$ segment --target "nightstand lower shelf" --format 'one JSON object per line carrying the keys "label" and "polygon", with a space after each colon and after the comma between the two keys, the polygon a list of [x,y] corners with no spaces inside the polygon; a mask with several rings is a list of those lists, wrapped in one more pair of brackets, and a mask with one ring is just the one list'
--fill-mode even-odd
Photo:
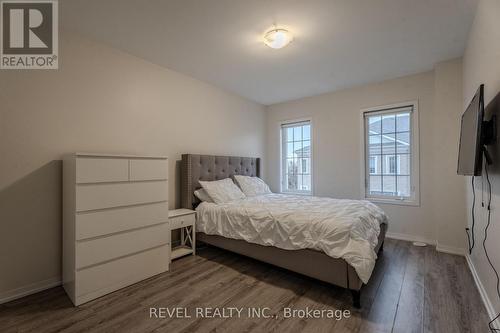
{"label": "nightstand lower shelf", "polygon": [[173,248],[171,251],[171,259],[175,259],[186,255],[193,254],[193,248],[189,246],[180,246]]}

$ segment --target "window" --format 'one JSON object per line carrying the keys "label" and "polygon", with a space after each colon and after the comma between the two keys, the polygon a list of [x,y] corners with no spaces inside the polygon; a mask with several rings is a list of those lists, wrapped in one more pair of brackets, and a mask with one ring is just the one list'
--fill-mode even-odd
{"label": "window", "polygon": [[363,111],[365,146],[365,172],[364,191],[365,198],[384,201],[397,201],[401,203],[418,204],[418,136],[416,103],[407,103],[399,105],[367,110]]}
{"label": "window", "polygon": [[377,168],[378,156],[370,156],[369,159],[369,173],[372,174],[376,174],[377,172]]}
{"label": "window", "polygon": [[312,186],[311,157],[312,153],[311,148],[311,125],[310,121],[295,122],[285,123],[281,125],[282,155],[282,184],[281,188],[282,192],[286,192],[306,194],[312,194]]}
{"label": "window", "polygon": [[[389,171],[390,174],[396,174],[397,170],[396,165],[396,156],[387,156],[388,159]],[[399,157],[401,156],[398,156],[398,160],[400,160]]]}

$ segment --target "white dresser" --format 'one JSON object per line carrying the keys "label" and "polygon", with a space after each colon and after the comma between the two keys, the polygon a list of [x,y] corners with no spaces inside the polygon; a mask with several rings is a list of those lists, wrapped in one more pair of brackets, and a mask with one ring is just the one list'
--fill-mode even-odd
{"label": "white dresser", "polygon": [[110,155],[82,153],[75,153],[64,157],[63,168],[63,281],[65,290],[75,305],[81,304],[144,279],[168,270],[170,258],[170,230],[168,222],[168,162],[166,157]]}

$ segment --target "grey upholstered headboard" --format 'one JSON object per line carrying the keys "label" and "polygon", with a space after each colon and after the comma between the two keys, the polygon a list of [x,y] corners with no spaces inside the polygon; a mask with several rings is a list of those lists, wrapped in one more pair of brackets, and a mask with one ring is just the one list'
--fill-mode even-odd
{"label": "grey upholstered headboard", "polygon": [[194,191],[201,187],[199,183],[200,180],[210,181],[223,179],[231,177],[235,175],[260,176],[260,158],[246,157],[220,156],[205,155],[183,154],[181,165],[181,204],[182,208],[194,209],[200,201],[194,195]]}

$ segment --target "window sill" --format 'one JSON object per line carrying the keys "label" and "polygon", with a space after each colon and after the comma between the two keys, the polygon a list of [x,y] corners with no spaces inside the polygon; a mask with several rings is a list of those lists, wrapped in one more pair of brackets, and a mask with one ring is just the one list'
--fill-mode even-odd
{"label": "window sill", "polygon": [[420,202],[417,200],[406,200],[392,199],[378,198],[366,197],[363,199],[373,203],[386,204],[392,205],[409,206],[420,206]]}

